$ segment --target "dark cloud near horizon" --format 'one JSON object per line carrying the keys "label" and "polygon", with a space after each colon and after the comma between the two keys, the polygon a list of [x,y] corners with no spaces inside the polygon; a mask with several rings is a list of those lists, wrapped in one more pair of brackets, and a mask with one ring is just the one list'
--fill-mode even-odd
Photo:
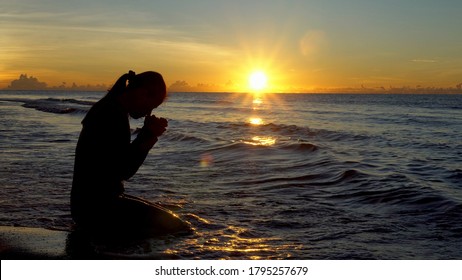
{"label": "dark cloud near horizon", "polygon": [[224,87],[218,85],[212,84],[203,83],[199,83],[194,86],[191,85],[187,82],[183,80],[177,80],[168,87],[168,91],[173,92],[222,92],[224,91]]}
{"label": "dark cloud near horizon", "polygon": [[92,85],[88,84],[89,85],[78,85],[73,82],[71,86],[67,86],[66,81],[61,84],[62,85],[49,87],[47,83],[39,81],[36,77],[32,76],[27,76],[27,74],[21,74],[18,79],[11,81],[10,85],[7,86],[7,90],[64,90],[69,90],[92,91],[105,91],[109,89],[107,85],[103,84]]}
{"label": "dark cloud near horizon", "polygon": [[27,90],[36,89],[38,90],[47,88],[47,84],[44,82],[40,82],[37,78],[32,76],[28,77],[27,74],[21,74],[19,78],[15,80],[13,80],[7,88],[7,89],[20,90]]}

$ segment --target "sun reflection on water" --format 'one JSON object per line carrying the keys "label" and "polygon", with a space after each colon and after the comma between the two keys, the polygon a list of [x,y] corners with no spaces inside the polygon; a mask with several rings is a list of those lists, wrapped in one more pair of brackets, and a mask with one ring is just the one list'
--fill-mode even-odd
{"label": "sun reflection on water", "polygon": [[247,140],[242,141],[243,143],[255,146],[271,146],[275,144],[276,143],[276,139],[272,137],[268,136],[256,136],[252,137],[251,141],[245,141]]}
{"label": "sun reflection on water", "polygon": [[252,103],[255,105],[259,105],[263,104],[263,100],[262,99],[258,97],[254,97]]}
{"label": "sun reflection on water", "polygon": [[164,253],[169,255],[193,257],[197,254],[202,258],[225,259],[249,259],[253,260],[266,259],[286,259],[291,257],[290,251],[303,249],[300,244],[286,244],[274,246],[274,243],[280,243],[280,239],[273,237],[264,237],[258,236],[253,232],[244,228],[233,226],[229,226],[219,230],[196,232],[196,238],[189,239],[179,247],[165,249]]}
{"label": "sun reflection on water", "polygon": [[[271,136],[261,136],[257,135],[252,137],[251,140],[242,140],[243,143],[256,146],[271,146],[275,144],[277,139]],[[265,124],[264,120],[260,117],[255,116],[248,118],[248,123],[249,123],[253,126],[261,126]],[[258,97],[254,97],[253,102],[254,105],[260,106],[264,102]],[[253,109],[256,110],[255,106]]]}
{"label": "sun reflection on water", "polygon": [[253,117],[249,118],[249,123],[253,125],[260,125],[264,124],[263,119],[259,117]]}

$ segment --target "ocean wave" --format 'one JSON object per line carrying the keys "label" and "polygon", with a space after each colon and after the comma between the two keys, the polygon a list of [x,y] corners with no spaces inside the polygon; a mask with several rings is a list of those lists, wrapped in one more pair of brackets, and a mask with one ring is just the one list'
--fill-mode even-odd
{"label": "ocean wave", "polygon": [[60,103],[70,103],[84,105],[92,106],[95,102],[94,101],[82,100],[75,99],[69,98],[65,98],[61,99],[57,98],[46,98],[48,99],[43,99],[49,102]]}
{"label": "ocean wave", "polygon": [[460,169],[456,169],[451,171],[450,170],[450,174],[447,177],[447,179],[454,180],[454,182],[458,182],[460,185],[458,186],[462,187],[462,170]]}
{"label": "ocean wave", "polygon": [[69,107],[55,107],[43,106],[35,104],[23,104],[23,107],[28,108],[32,108],[37,110],[40,111],[48,113],[63,114],[78,113],[84,113],[84,111],[82,111],[80,112],[78,109]]}
{"label": "ocean wave", "polygon": [[236,182],[241,186],[260,186],[260,190],[267,192],[277,192],[281,190],[287,191],[288,189],[313,188],[327,187],[340,185],[349,182],[354,179],[357,179],[368,176],[357,170],[352,169],[348,170],[340,171],[331,174],[323,172],[290,176],[271,176],[269,177],[251,180],[244,180]]}
{"label": "ocean wave", "polygon": [[283,149],[294,151],[307,152],[313,152],[318,150],[320,148],[316,145],[311,143],[306,143],[302,142],[300,143],[292,143],[282,144],[281,147]]}
{"label": "ocean wave", "polygon": [[[316,129],[305,126],[291,125],[271,123],[259,125],[255,125],[250,123],[244,123],[221,123],[216,127],[223,129],[231,129],[241,131],[239,130],[256,133],[258,132],[267,133],[271,133],[290,138],[303,141],[307,139],[311,139],[318,138],[322,140],[334,142],[351,141],[370,141],[372,136],[368,135],[343,131],[335,131],[323,129]],[[378,141],[382,139],[374,139]]]}
{"label": "ocean wave", "polygon": [[68,99],[46,98],[48,99],[27,100],[23,100],[23,107],[35,109],[39,111],[50,113],[59,114],[72,114],[70,113],[79,114],[83,114],[87,113],[90,107],[95,102],[73,99]]}
{"label": "ocean wave", "polygon": [[164,139],[168,141],[182,142],[197,143],[209,143],[209,141],[207,139],[196,136],[190,134],[178,132],[171,132],[169,131],[168,133],[163,135]]}
{"label": "ocean wave", "polygon": [[[239,185],[269,185],[268,189],[284,187],[289,187],[293,186],[289,183],[295,183],[312,182],[315,180],[326,177],[322,174],[310,174],[306,175],[303,175],[291,177],[283,176],[285,177],[278,176],[274,176],[274,177],[251,180],[239,181]],[[284,184],[278,185],[274,183],[282,183]]]}
{"label": "ocean wave", "polygon": [[279,124],[279,125],[270,123],[272,124],[268,124],[269,128],[275,131],[279,131],[286,135],[292,136],[296,136],[321,139],[327,141],[335,142],[354,141],[382,140],[383,138],[375,136],[375,138],[371,135],[360,133],[354,133],[346,131],[336,130],[320,129],[318,128],[302,127],[295,125],[287,125]]}
{"label": "ocean wave", "polygon": [[[456,207],[460,207],[462,204],[451,198],[443,192],[427,187],[418,186],[412,183],[403,182],[397,186],[389,186],[385,182],[381,186],[380,181],[376,181],[371,178],[359,182],[353,187],[348,189],[344,189],[339,193],[332,195],[332,199],[340,200],[354,207],[366,206],[378,209],[404,214],[416,214],[420,215],[425,213],[432,214],[444,213]],[[389,181],[385,179],[381,181]]]}
{"label": "ocean wave", "polygon": [[[210,152],[214,152],[218,153],[222,152],[224,154],[234,155],[238,157],[242,157],[245,153],[249,151],[266,150],[271,149],[271,147],[270,146],[260,145],[254,145],[247,143],[243,140],[240,140],[236,141],[231,141],[233,142],[227,144],[221,145],[218,147],[212,148],[207,151]],[[238,152],[244,152],[243,154],[239,154]]]}
{"label": "ocean wave", "polygon": [[[218,152],[222,151],[225,152],[238,152],[240,151],[245,152],[252,151],[256,151],[260,150],[265,151],[271,150],[276,151],[280,150],[283,151],[290,151],[299,153],[302,152],[315,152],[320,148],[316,145],[311,143],[303,143],[282,141],[281,143],[269,137],[271,143],[268,144],[264,142],[266,138],[262,137],[261,138],[253,139],[246,139],[242,138],[240,139],[234,140],[227,144],[223,144],[218,147],[215,147],[209,150],[209,152],[215,151]],[[288,157],[291,154],[287,154]],[[274,140],[274,143],[272,142]]]}
{"label": "ocean wave", "polygon": [[307,151],[314,151],[318,150],[320,146],[312,142],[346,142],[350,141],[359,142],[368,142],[372,141],[377,142],[381,142],[386,141],[385,136],[379,135],[370,135],[362,133],[355,133],[344,131],[337,131],[322,129],[316,129],[306,126],[272,123],[257,125],[246,122],[209,122],[203,123],[191,121],[182,121],[179,125],[201,130],[206,128],[210,131],[216,131],[216,135],[222,135],[227,134],[228,137],[222,140],[230,139],[239,142],[252,142],[252,137],[256,137],[271,138],[275,140],[276,145],[254,145],[257,146],[266,146],[266,148],[279,148],[288,150]]}

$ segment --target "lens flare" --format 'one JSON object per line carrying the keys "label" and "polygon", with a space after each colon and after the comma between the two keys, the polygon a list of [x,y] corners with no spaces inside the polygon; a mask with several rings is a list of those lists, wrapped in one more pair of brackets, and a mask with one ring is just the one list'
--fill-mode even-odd
{"label": "lens flare", "polygon": [[201,155],[200,163],[200,167],[204,168],[209,167],[213,165],[213,156],[211,154],[207,153]]}

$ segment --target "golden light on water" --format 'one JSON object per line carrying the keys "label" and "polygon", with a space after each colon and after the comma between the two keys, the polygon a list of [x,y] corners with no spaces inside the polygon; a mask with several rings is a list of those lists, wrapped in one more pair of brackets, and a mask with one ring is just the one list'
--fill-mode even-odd
{"label": "golden light on water", "polygon": [[227,228],[215,231],[197,231],[198,238],[186,239],[184,243],[168,249],[164,250],[164,253],[170,255],[180,255],[183,253],[197,253],[219,259],[227,259],[244,258],[254,260],[271,258],[282,259],[291,257],[290,251],[302,250],[302,245],[290,243],[286,244],[280,244],[280,239],[276,238],[255,236],[255,234],[249,230],[241,227],[229,226]]}
{"label": "golden light on water", "polygon": [[255,136],[252,138],[253,144],[251,145],[269,146],[271,146],[275,144],[276,143],[276,139],[272,137],[268,136]]}
{"label": "golden light on water", "polygon": [[[251,140],[244,140],[242,141],[243,143],[255,146],[271,146],[275,144],[277,139],[271,136],[262,136],[258,135],[252,137]],[[263,102],[263,98],[258,94],[253,96],[252,104],[254,105],[252,110],[257,110],[262,109]],[[249,118],[248,121],[252,126],[261,126],[265,124],[264,120],[260,117],[255,116]]]}
{"label": "golden light on water", "polygon": [[263,100],[262,99],[258,97],[254,97],[253,101],[251,102],[255,105],[261,105],[263,104]]}
{"label": "golden light on water", "polygon": [[253,125],[262,125],[263,123],[263,122],[262,118],[256,117],[252,117],[250,118],[249,119],[249,123]]}

